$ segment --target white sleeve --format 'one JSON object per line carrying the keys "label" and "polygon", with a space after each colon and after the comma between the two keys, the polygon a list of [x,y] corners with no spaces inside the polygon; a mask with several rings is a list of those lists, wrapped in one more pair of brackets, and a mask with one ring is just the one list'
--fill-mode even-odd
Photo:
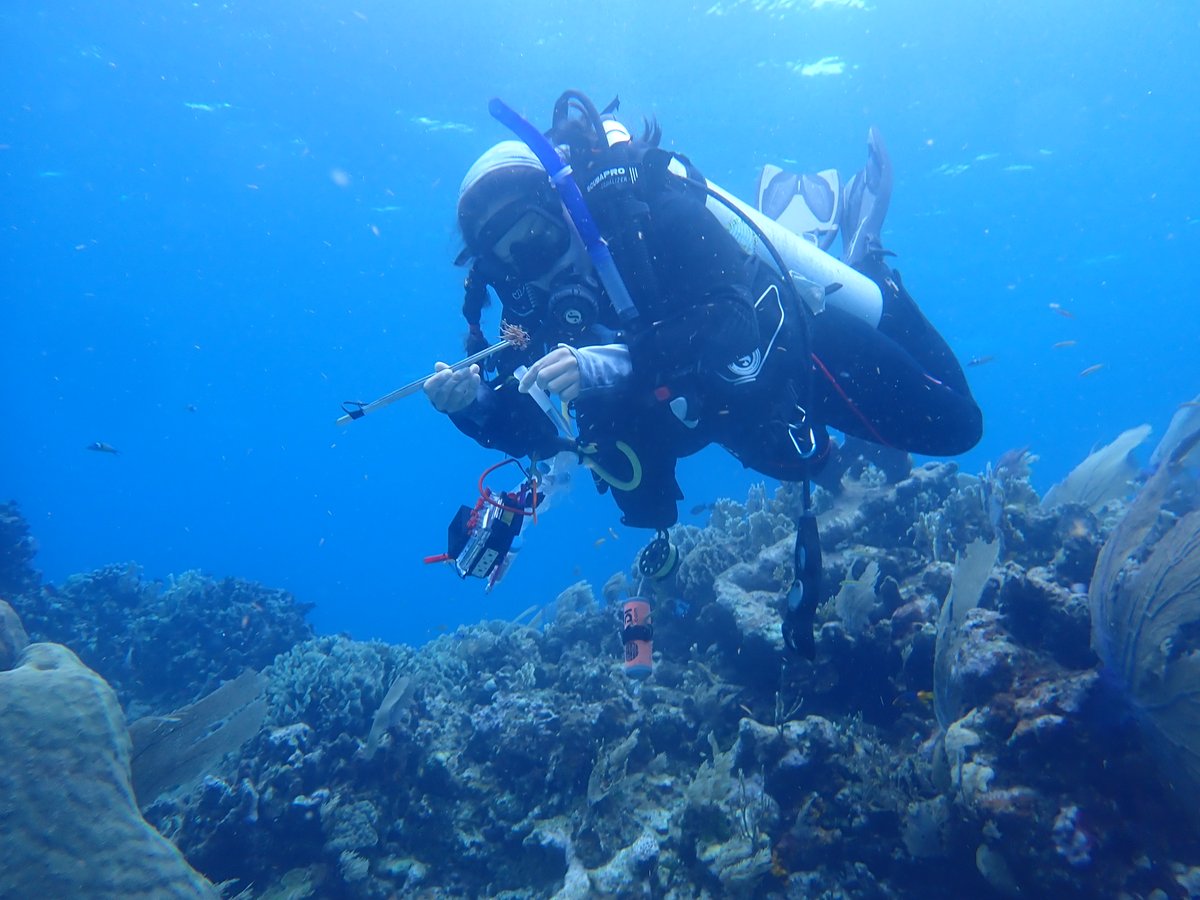
{"label": "white sleeve", "polygon": [[628,347],[622,344],[609,344],[577,348],[560,345],[570,350],[577,360],[580,373],[580,396],[586,397],[590,393],[621,388],[632,372],[632,364]]}

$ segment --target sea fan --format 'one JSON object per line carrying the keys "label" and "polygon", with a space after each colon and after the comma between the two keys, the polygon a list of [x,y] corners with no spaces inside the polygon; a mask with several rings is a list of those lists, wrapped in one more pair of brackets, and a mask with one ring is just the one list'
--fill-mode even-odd
{"label": "sea fan", "polygon": [[1046,510],[1069,503],[1081,503],[1096,512],[1108,501],[1125,496],[1130,490],[1130,483],[1139,470],[1132,458],[1132,452],[1145,441],[1151,430],[1148,424],[1124,432],[1111,443],[1093,452],[1061,482],[1051,487],[1044,496],[1041,505]]}
{"label": "sea fan", "polygon": [[163,716],[139,718],[128,727],[132,746],[132,783],[140,806],[145,807],[166,791],[192,785],[228,753],[239,748],[259,731],[267,713],[267,705],[263,695],[267,682],[264,676],[247,668],[242,674],[195,702]]}
{"label": "sea fan", "polygon": [[1093,648],[1128,697],[1167,782],[1173,786],[1190,809],[1198,809],[1195,799],[1200,796],[1200,510],[1195,508],[1194,482],[1182,462],[1200,444],[1200,421],[1193,419],[1187,434],[1175,436],[1172,447],[1109,538],[1099,556],[1089,590]]}
{"label": "sea fan", "polygon": [[1000,545],[998,541],[986,542],[978,538],[971,543],[956,561],[950,590],[942,605],[939,617],[934,660],[934,710],[940,726],[945,729],[958,718],[962,711],[962,693],[958,670],[959,654],[962,643],[962,627],[968,612],[977,607],[988,579],[999,558]]}
{"label": "sea fan", "polygon": [[[1180,442],[1186,439],[1188,435],[1196,430],[1200,421],[1200,395],[1180,405],[1173,417],[1164,436],[1151,456],[1150,463],[1151,469],[1157,469],[1166,457],[1173,455]],[[1200,447],[1193,447],[1192,451],[1178,458],[1177,462],[1193,466],[1200,465]]]}
{"label": "sea fan", "polygon": [[878,562],[872,560],[858,579],[848,578],[843,582],[835,600],[835,611],[850,633],[860,635],[867,630],[877,599],[875,587],[879,574]]}

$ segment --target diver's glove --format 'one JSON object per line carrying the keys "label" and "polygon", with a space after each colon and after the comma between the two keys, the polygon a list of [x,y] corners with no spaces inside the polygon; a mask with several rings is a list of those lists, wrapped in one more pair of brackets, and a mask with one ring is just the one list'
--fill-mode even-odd
{"label": "diver's glove", "polygon": [[816,519],[812,512],[807,512],[798,519],[794,563],[794,578],[787,595],[787,606],[784,612],[782,627],[785,644],[793,651],[806,659],[812,660],[815,656],[815,639],[814,635],[815,613],[820,601],[822,558]]}

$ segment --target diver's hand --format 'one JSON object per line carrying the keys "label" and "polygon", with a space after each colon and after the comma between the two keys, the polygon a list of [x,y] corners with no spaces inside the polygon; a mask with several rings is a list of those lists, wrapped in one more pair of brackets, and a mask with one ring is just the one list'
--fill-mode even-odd
{"label": "diver's hand", "polygon": [[558,394],[564,402],[571,402],[579,396],[581,387],[580,367],[574,352],[569,347],[559,346],[530,365],[518,384],[518,390],[522,393],[528,393],[534,383],[549,393]]}
{"label": "diver's hand", "polygon": [[448,364],[440,361],[435,364],[435,373],[424,382],[423,390],[436,410],[448,414],[454,414],[467,408],[475,401],[477,389],[481,382],[480,367],[476,365],[454,372]]}

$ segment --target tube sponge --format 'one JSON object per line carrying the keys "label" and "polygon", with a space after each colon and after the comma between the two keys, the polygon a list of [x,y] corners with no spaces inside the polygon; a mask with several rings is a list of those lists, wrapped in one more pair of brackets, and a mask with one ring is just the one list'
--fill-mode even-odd
{"label": "tube sponge", "polygon": [[42,643],[26,647],[17,667],[0,673],[0,815],[0,897],[180,898],[218,900],[218,891],[187,864],[180,852],[140,817],[130,784],[130,742],[120,706],[112,689],[64,646]]}

